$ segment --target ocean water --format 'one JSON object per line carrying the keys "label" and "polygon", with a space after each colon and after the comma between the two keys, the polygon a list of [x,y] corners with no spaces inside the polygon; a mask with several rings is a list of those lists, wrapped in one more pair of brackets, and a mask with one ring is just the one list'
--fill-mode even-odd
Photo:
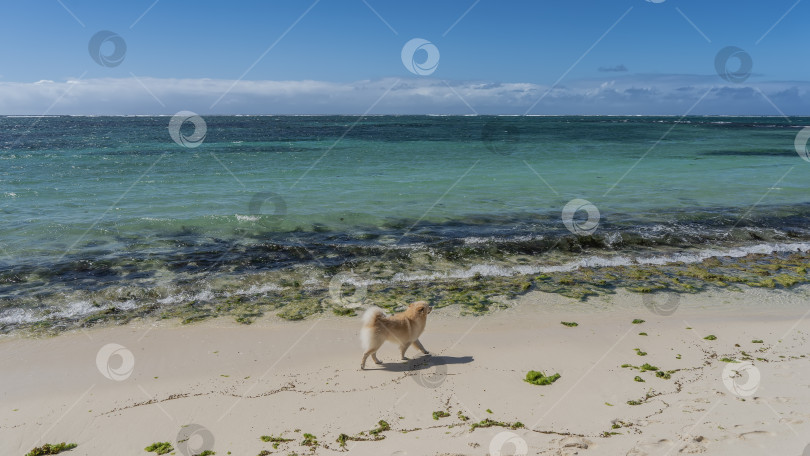
{"label": "ocean water", "polygon": [[[190,301],[215,300],[238,293],[257,296],[282,286],[277,279],[291,273],[315,283],[368,262],[388,263],[388,274],[355,280],[415,280],[436,275],[501,274],[613,262],[662,262],[738,252],[808,249],[810,237],[810,165],[795,152],[794,139],[810,118],[746,117],[622,117],[302,116],[206,116],[207,134],[200,147],[186,148],[174,142],[168,131],[170,117],[59,117],[0,117],[0,327],[5,331],[37,321],[73,322],[111,304],[122,310],[177,306]],[[189,136],[194,127],[187,123],[180,132]]]}

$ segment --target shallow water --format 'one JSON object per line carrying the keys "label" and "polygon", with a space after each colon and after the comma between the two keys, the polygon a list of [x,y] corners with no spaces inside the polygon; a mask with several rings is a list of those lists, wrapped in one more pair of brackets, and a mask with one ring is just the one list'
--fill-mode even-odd
{"label": "shallow water", "polygon": [[[356,280],[414,280],[438,276],[507,275],[522,271],[539,272],[594,264],[645,261],[652,263],[738,251],[805,250],[810,239],[810,166],[794,150],[794,136],[810,118],[630,117],[448,117],[423,116],[339,117],[214,116],[206,118],[208,133],[202,146],[189,150],[173,142],[168,132],[169,117],[0,117],[0,324],[6,328],[42,320],[65,321],[85,317],[109,306],[125,310],[148,306],[168,307],[221,298],[240,290],[262,296],[285,280],[328,281],[337,271],[365,270],[370,263],[384,263],[380,273]],[[585,199],[599,209],[598,223],[591,232],[570,227],[588,228],[584,209],[573,213],[573,225],[563,223],[562,210],[573,199]]]}

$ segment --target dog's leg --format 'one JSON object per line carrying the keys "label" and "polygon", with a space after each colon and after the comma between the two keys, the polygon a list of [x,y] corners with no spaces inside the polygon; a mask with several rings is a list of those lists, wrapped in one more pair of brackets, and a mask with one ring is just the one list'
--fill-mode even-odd
{"label": "dog's leg", "polygon": [[405,355],[405,353],[411,344],[410,342],[405,342],[407,343],[403,343],[400,347],[401,351],[401,359],[404,360],[408,360],[408,359]]}
{"label": "dog's leg", "polygon": [[419,349],[423,354],[428,355],[430,354],[424,347],[421,342],[417,339],[417,340],[413,342],[417,349]]}
{"label": "dog's leg", "polygon": [[365,364],[368,357],[371,356],[375,363],[380,364],[381,364],[379,360],[377,359],[376,354],[376,350],[378,349],[370,349],[364,353],[361,364],[361,370],[365,369]]}

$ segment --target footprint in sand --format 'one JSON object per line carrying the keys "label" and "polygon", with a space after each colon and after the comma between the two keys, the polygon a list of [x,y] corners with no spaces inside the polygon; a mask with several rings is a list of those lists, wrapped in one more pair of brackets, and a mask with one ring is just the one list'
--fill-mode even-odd
{"label": "footprint in sand", "polygon": [[686,454],[697,454],[706,452],[706,447],[705,443],[706,439],[702,436],[698,436],[690,439],[679,451],[679,453]]}
{"label": "footprint in sand", "polygon": [[661,439],[654,442],[641,442],[636,444],[625,456],[645,456],[663,454],[673,446],[673,442],[668,439]]}
{"label": "footprint in sand", "polygon": [[582,450],[586,450],[589,448],[593,448],[593,444],[590,440],[580,437],[571,436],[563,439],[560,443],[561,447],[556,454],[558,456],[569,456],[583,454]]}
{"label": "footprint in sand", "polygon": [[775,436],[776,434],[767,431],[757,430],[755,431],[751,431],[739,434],[738,437],[744,440],[750,440],[756,438],[772,436]]}
{"label": "footprint in sand", "polygon": [[781,418],[779,421],[780,424],[785,424],[796,425],[803,424],[805,420],[793,418]]}

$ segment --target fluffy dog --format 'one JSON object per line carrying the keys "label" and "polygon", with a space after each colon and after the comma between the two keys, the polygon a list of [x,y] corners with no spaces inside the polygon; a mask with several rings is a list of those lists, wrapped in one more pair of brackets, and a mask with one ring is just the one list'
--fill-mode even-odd
{"label": "fluffy dog", "polygon": [[390,317],[386,317],[384,311],[377,307],[371,307],[362,316],[363,324],[360,335],[362,346],[364,353],[361,364],[361,369],[365,368],[365,361],[370,355],[375,363],[382,364],[375,354],[385,341],[390,341],[399,344],[402,359],[407,360],[405,353],[411,344],[415,345],[423,354],[430,355],[418,339],[425,329],[427,316],[432,310],[426,301],[419,301],[411,304],[404,312],[398,313]]}

